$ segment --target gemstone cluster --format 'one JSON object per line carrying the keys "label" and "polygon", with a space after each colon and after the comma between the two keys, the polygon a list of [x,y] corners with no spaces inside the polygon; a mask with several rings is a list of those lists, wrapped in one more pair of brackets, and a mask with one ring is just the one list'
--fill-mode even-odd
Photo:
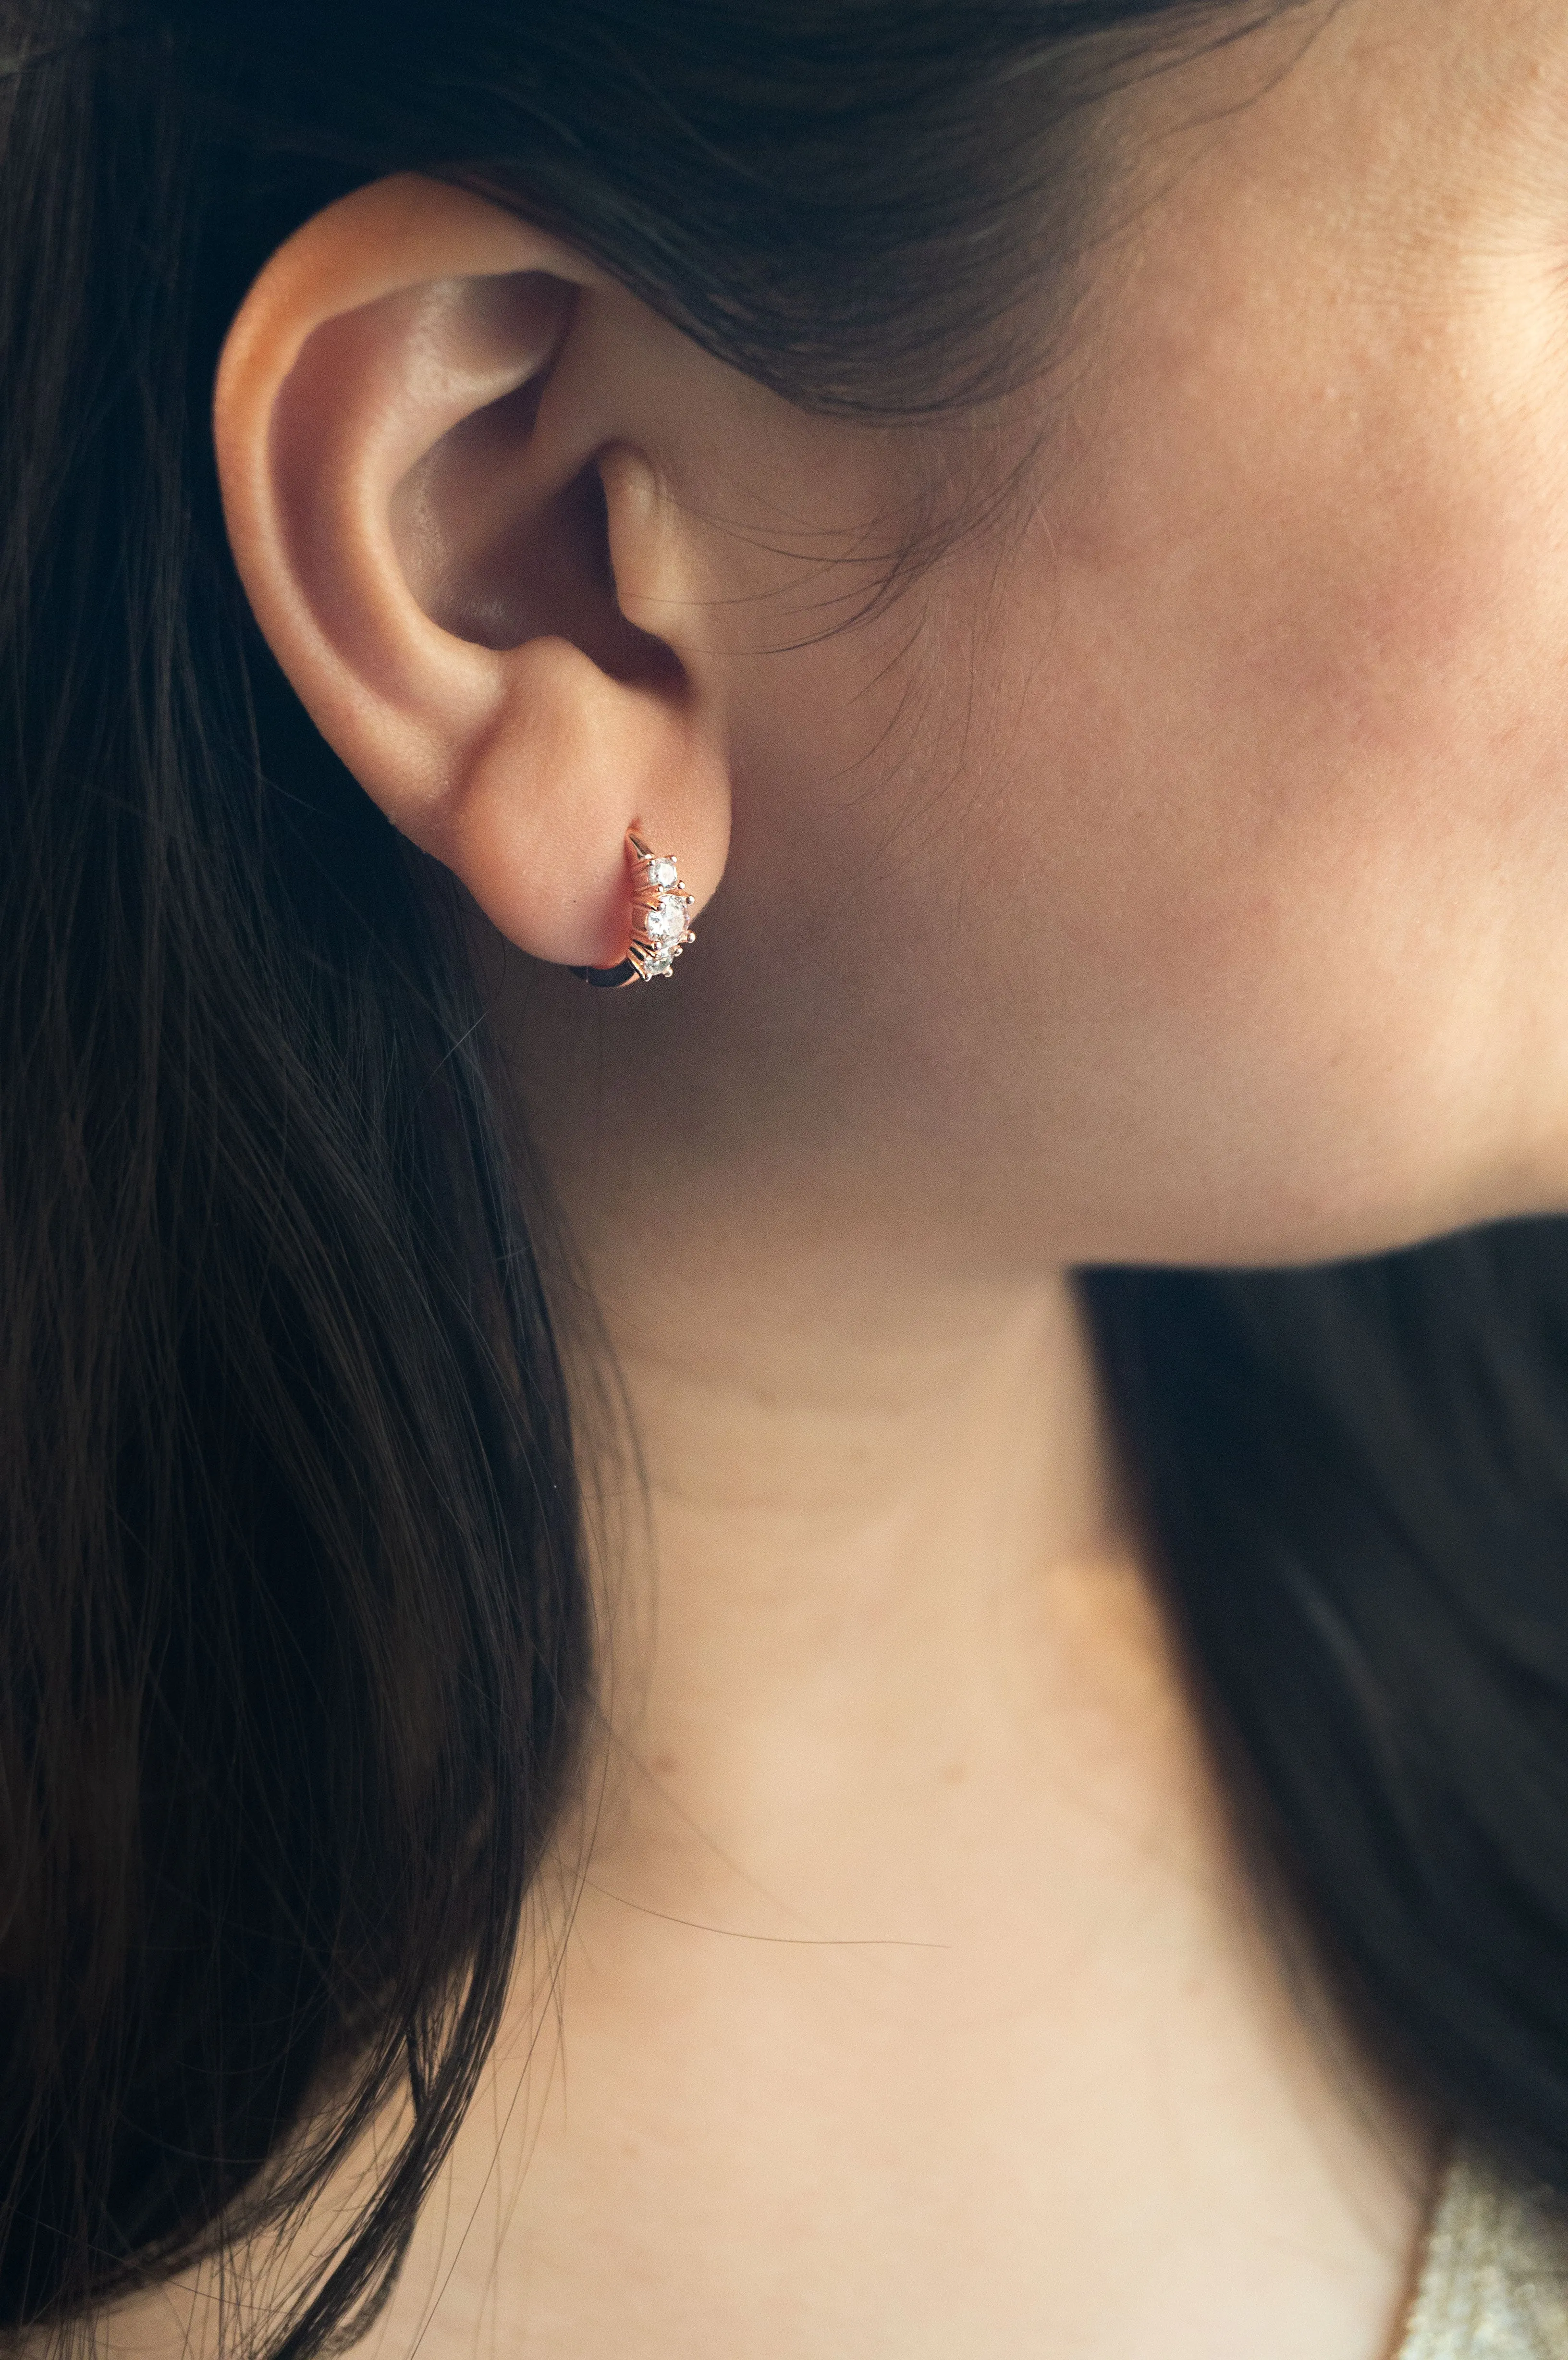
{"label": "gemstone cluster", "polygon": [[675,960],[695,938],[688,924],[693,899],[681,880],[677,860],[672,856],[651,853],[635,837],[631,838],[634,864],[632,936],[627,956],[640,978],[646,981],[671,975]]}

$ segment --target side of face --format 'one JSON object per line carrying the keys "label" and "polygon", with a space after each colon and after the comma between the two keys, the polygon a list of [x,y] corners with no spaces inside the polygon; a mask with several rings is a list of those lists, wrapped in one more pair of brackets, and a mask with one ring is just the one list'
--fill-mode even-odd
{"label": "side of face", "polygon": [[[701,944],[673,986],[608,1011],[545,971],[528,984],[528,1093],[563,1135],[607,1107],[644,1142],[639,1175],[737,1194],[751,1179],[996,1268],[1046,1260],[1286,1261],[1361,1251],[1568,1199],[1568,23],[1541,0],[1327,0],[1117,101],[1127,164],[1066,347],[1040,382],[992,414],[919,435],[805,417],[700,353],[599,276],[527,242],[485,267],[572,280],[506,382],[548,369],[543,400],[453,427],[463,394],[387,441],[360,567],[313,591],[285,531],[245,525],[267,417],[288,416],[291,359],[269,396],[220,400],[220,453],[252,599],[311,708],[356,771],[525,951],[570,960],[580,908],[607,942],[621,830],[651,797],[673,848],[698,850]],[[1018,482],[890,601],[876,596],[918,486]],[[566,494],[591,463],[604,485],[609,568],[572,553],[583,510]],[[373,315],[319,286],[340,264],[316,248],[310,320]],[[289,617],[336,614],[330,677]],[[363,751],[359,716],[392,677],[397,697]],[[399,639],[363,627],[377,603],[402,615]],[[453,284],[466,228],[429,266]],[[517,519],[443,526],[501,507],[518,485]],[[310,448],[294,467],[301,514],[313,500]],[[432,566],[406,521],[417,508],[441,556]],[[403,366],[391,344],[375,361],[383,389]],[[471,825],[454,787],[482,775]]]}
{"label": "side of face", "polygon": [[[1066,1029],[1149,1131],[1087,1162],[1079,1182],[1088,1251],[1270,1260],[1376,1248],[1479,1217],[1559,1207],[1568,1180],[1568,45],[1552,11],[1345,5],[1272,90],[1193,143],[1190,166],[1151,202],[1115,269],[1034,527],[1017,552],[1018,600],[1048,619],[1037,660],[1010,628],[1020,726],[1062,825],[1047,831],[1042,901],[1062,912],[1062,969],[1075,1006]],[[1158,1175],[1159,1202],[1126,1206],[1110,1175]],[[1070,1103],[1054,1129],[1076,1142],[1112,1109]],[[1095,1202],[1126,1229],[1097,1240]]]}
{"label": "side of face", "polygon": [[[954,552],[916,593],[921,628],[859,760],[817,776],[799,838],[845,887],[827,902],[843,945],[798,941],[802,985],[824,974],[812,1106],[791,1110],[826,1150],[867,1040],[882,1053],[861,1081],[922,1164],[924,1181],[1019,1252],[1045,1234],[1070,1258],[1283,1261],[1377,1249],[1476,1218],[1561,1207],[1568,1196],[1568,37],[1559,10],[1345,3],[1277,75],[1243,45],[1147,93],[1135,180],[1062,362],[1010,422],[1040,432],[1031,504]],[[779,765],[763,800],[791,792]]]}

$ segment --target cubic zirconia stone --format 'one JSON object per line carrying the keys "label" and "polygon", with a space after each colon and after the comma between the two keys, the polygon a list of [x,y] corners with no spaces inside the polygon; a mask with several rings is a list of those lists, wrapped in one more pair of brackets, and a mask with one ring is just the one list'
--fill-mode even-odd
{"label": "cubic zirconia stone", "polygon": [[651,883],[661,890],[675,887],[678,881],[678,866],[675,858],[666,856],[652,858],[648,864],[648,873]]}
{"label": "cubic zirconia stone", "polygon": [[654,943],[677,940],[685,930],[687,914],[686,903],[681,898],[666,895],[657,907],[644,914],[644,930]]}

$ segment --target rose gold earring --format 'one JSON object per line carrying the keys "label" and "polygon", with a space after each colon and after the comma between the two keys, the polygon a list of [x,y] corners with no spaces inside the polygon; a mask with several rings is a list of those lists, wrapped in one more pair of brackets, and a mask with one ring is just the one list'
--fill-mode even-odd
{"label": "rose gold earring", "polygon": [[572,970],[591,987],[615,989],[638,980],[646,982],[671,975],[674,962],[695,938],[688,923],[693,898],[681,880],[677,859],[669,854],[655,854],[635,831],[627,830],[626,853],[631,867],[631,938],[626,957],[611,967],[581,967]]}

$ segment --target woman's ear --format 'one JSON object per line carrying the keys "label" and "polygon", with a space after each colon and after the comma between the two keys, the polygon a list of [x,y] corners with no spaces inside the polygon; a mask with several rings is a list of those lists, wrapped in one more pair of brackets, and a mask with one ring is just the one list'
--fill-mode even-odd
{"label": "woman's ear", "polygon": [[217,378],[213,422],[224,506],[237,566],[261,628],[321,732],[397,826],[452,869],[506,936],[539,957],[572,965],[612,965],[627,942],[626,829],[676,854],[699,905],[718,884],[729,839],[729,779],[718,700],[668,645],[628,621],[616,592],[621,578],[667,615],[694,596],[681,516],[626,422],[637,415],[634,372],[637,336],[593,334],[593,307],[632,302],[577,256],[484,200],[410,174],[367,186],[322,212],[279,248],[248,295],[226,342]]}

